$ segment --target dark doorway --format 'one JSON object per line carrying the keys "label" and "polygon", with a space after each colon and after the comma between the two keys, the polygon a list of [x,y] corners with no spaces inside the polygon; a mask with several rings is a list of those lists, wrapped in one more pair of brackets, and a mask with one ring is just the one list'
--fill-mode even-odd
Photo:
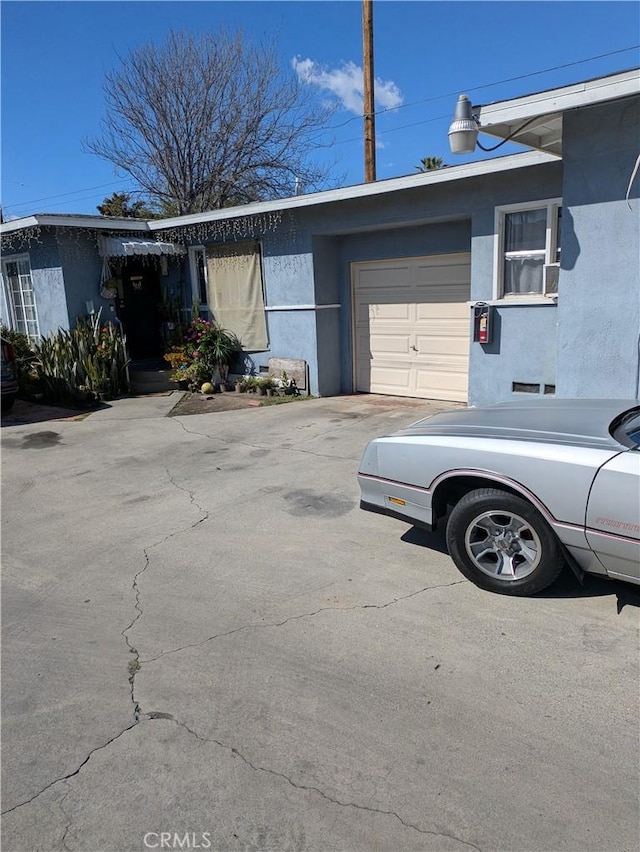
{"label": "dark doorway", "polygon": [[123,266],[121,276],[123,287],[123,298],[118,301],[118,314],[123,324],[126,336],[129,355],[132,360],[141,360],[157,358],[163,354],[163,346],[160,315],[161,291],[159,277],[159,269],[154,259],[150,258],[144,262],[139,260],[127,260]]}

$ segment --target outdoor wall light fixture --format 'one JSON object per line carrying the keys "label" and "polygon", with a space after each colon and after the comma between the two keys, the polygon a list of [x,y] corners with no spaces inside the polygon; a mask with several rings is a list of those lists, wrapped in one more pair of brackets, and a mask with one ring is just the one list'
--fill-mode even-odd
{"label": "outdoor wall light fixture", "polygon": [[457,102],[453,120],[449,128],[448,134],[451,153],[456,154],[472,154],[475,150],[476,146],[487,153],[493,151],[510,141],[525,128],[537,120],[533,117],[519,127],[493,147],[485,147],[477,139],[479,131],[482,129],[478,118],[473,114],[471,102],[466,94],[461,94]]}
{"label": "outdoor wall light fixture", "polygon": [[480,126],[477,118],[473,115],[471,103],[467,95],[461,94],[457,102],[453,119],[448,132],[450,149],[453,154],[469,154],[474,152],[477,143],[477,139]]}

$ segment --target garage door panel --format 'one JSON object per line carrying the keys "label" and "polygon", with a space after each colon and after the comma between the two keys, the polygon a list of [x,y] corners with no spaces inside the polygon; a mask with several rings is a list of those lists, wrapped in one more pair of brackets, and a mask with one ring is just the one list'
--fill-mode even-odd
{"label": "garage door panel", "polygon": [[389,285],[389,280],[402,280],[406,282],[410,280],[412,273],[407,263],[381,267],[366,268],[362,268],[359,282],[361,291],[363,293],[373,292],[380,288],[386,291]]}
{"label": "garage door panel", "polygon": [[469,309],[466,303],[461,304],[453,304],[438,302],[420,303],[415,306],[415,312],[416,322],[420,324],[425,323],[431,323],[435,321],[450,321],[463,328],[468,332],[470,317]]}
{"label": "garage door panel", "polygon": [[414,275],[414,280],[417,286],[437,286],[440,284],[450,285],[463,284],[468,281],[469,271],[469,264],[463,264],[435,265],[431,264],[417,265]]}
{"label": "garage door panel", "polygon": [[434,324],[427,328],[421,328],[415,332],[416,348],[420,353],[426,350],[430,352],[450,352],[449,343],[454,344],[463,343],[465,355],[469,346],[469,333],[466,329],[462,329],[448,323]]}
{"label": "garage door panel", "polygon": [[394,395],[462,401],[466,400],[468,378],[469,336],[470,263],[468,255],[436,258],[422,258],[403,263],[392,261],[355,265],[356,367],[356,390]]}
{"label": "garage door panel", "polygon": [[370,383],[372,392],[379,393],[385,393],[403,395],[408,395],[410,390],[410,373],[405,369],[401,367],[395,368],[389,365],[377,365],[371,369]]}
{"label": "garage door panel", "polygon": [[382,323],[386,321],[389,322],[406,321],[407,322],[412,320],[412,306],[406,302],[392,303],[394,302],[384,303],[368,304],[366,315],[362,317],[362,321]]}
{"label": "garage door panel", "polygon": [[370,351],[378,352],[381,358],[390,353],[400,354],[407,358],[410,351],[410,343],[408,335],[394,334],[385,335],[383,334],[372,334],[369,339]]}
{"label": "garage door panel", "polygon": [[449,336],[444,337],[432,336],[418,336],[416,340],[416,358],[420,360],[427,356],[431,359],[440,358],[448,359],[453,358],[462,358],[468,368],[468,337],[460,336],[456,338]]}
{"label": "garage door panel", "polygon": [[426,372],[430,370],[437,372],[468,373],[468,361],[464,353],[451,353],[446,356],[434,354],[428,355],[421,354],[416,358],[415,365],[416,372]]}
{"label": "garage door panel", "polygon": [[363,302],[373,308],[380,308],[385,306],[415,304],[415,288],[392,288],[388,282],[387,287],[388,293],[383,290],[379,290],[374,293],[360,293],[359,295]]}
{"label": "garage door panel", "polygon": [[418,375],[418,381],[414,395],[421,398],[443,399],[456,402],[466,402],[468,394],[468,377],[458,374],[430,372]]}
{"label": "garage door panel", "polygon": [[452,310],[462,307],[467,307],[467,303],[470,295],[470,288],[469,283],[465,284],[458,281],[450,285],[439,283],[436,285],[417,285],[412,292],[413,299],[419,304],[426,304],[443,303],[451,306]]}

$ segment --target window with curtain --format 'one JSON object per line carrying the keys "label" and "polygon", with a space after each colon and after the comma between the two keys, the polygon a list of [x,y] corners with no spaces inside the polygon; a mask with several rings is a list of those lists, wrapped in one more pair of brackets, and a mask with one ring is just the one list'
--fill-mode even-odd
{"label": "window with curtain", "polygon": [[40,337],[35,298],[30,267],[29,257],[25,255],[9,259],[4,259],[2,263],[2,269],[6,300],[10,315],[10,324],[13,329],[28,336],[31,341],[37,341]]}
{"label": "window with curtain", "polygon": [[536,206],[532,205],[519,209],[512,207],[498,209],[498,224],[499,254],[501,261],[497,291],[501,297],[551,295],[557,291],[557,268],[554,275],[550,274],[550,267],[559,263],[560,246],[559,242],[560,200],[553,200]]}
{"label": "window with curtain", "polygon": [[207,264],[207,302],[210,312],[217,323],[237,336],[244,351],[263,351],[268,349],[268,342],[264,303],[261,256],[259,244],[253,241],[212,246],[206,248]]}

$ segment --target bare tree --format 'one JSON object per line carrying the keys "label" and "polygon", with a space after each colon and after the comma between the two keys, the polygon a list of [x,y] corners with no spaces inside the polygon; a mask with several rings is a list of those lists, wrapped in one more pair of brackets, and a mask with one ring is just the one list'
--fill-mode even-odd
{"label": "bare tree", "polygon": [[133,50],[115,71],[106,74],[103,86],[106,102],[101,136],[85,141],[86,149],[115,164],[120,170],[132,176],[152,201],[183,214],[224,207],[230,204],[271,199],[294,194],[300,182],[308,191],[325,187],[330,169],[308,159],[330,113],[314,103],[312,94],[302,87],[293,72],[282,71],[274,44],[249,44],[242,33],[209,33],[197,38],[189,33],[170,31],[166,43],[159,46],[148,44]]}

